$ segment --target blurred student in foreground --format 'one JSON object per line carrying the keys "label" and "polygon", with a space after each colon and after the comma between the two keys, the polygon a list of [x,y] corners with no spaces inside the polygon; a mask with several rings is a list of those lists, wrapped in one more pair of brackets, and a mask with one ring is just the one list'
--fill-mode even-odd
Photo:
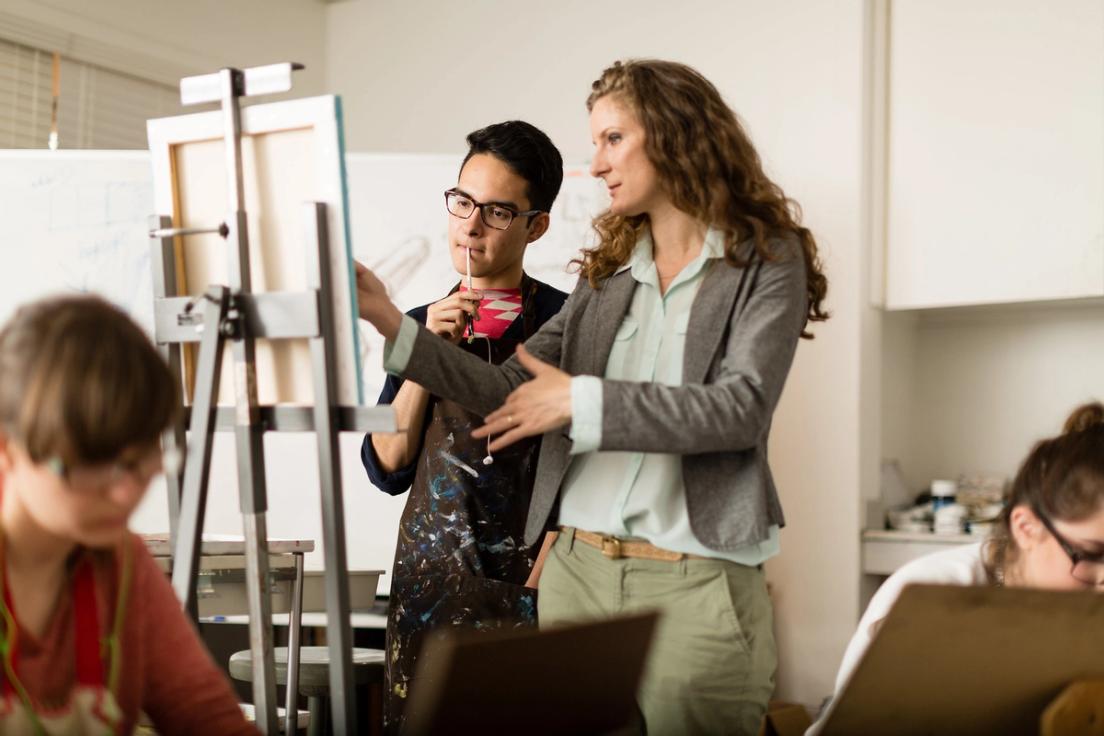
{"label": "blurred student in foreground", "polygon": [[130,734],[142,711],[151,718],[159,734],[256,734],[242,715],[230,685],[209,656],[168,583],[139,538],[127,530],[127,521],[161,468],[160,435],[175,414],[177,389],[168,369],[141,329],[120,311],[96,297],[73,296],[43,300],[22,307],[0,330],[0,652],[0,734]]}

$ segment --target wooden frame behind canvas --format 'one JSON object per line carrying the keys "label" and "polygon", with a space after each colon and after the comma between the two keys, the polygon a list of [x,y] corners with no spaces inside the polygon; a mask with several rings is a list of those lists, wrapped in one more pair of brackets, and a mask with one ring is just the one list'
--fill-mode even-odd
{"label": "wooden frame behind canvas", "polygon": [[[305,238],[304,202],[325,202],[330,250],[330,282],[336,343],[336,399],[340,405],[350,406],[363,404],[359,358],[355,281],[350,242],[340,97],[323,96],[243,107],[241,113],[243,173],[253,292],[307,290]],[[171,216],[174,228],[209,228],[228,220],[228,188],[232,174],[226,171],[223,112],[215,111],[150,120],[148,124],[156,215]],[[280,341],[257,340],[256,359],[259,404],[314,404],[309,346],[306,338]],[[226,240],[214,233],[176,238],[177,295],[201,295],[210,284],[227,283],[229,255]],[[219,405],[233,404],[232,358],[224,355]],[[185,356],[185,396],[192,397],[194,354]]]}

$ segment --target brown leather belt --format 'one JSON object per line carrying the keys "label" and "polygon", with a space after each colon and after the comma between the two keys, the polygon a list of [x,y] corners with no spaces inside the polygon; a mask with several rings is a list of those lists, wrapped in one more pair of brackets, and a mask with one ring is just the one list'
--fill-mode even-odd
{"label": "brown leather belt", "polygon": [[[655,546],[645,541],[635,540],[627,540],[612,536],[575,529],[574,534],[574,539],[601,550],[602,554],[611,559],[630,558],[647,559],[672,562],[687,559],[713,559],[703,556],[666,550]],[[568,534],[572,529],[564,527],[561,531]]]}

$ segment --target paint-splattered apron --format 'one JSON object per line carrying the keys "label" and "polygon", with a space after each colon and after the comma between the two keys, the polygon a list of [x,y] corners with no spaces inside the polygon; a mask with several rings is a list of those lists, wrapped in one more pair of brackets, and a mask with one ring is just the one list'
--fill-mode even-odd
{"label": "paint-splattered apron", "polygon": [[[4,650],[4,666],[0,688],[0,732],[6,736],[51,736],[55,735],[104,736],[121,732],[123,715],[108,684],[101,652],[101,632],[96,600],[93,567],[90,559],[86,557],[79,562],[72,577],[71,588],[74,628],[76,681],[66,702],[50,704],[38,702],[26,691],[18,679],[20,646],[13,613],[14,609],[8,586],[4,584],[4,621],[0,621],[4,635],[0,640],[0,649]],[[109,660],[115,661],[115,647],[108,642],[106,647]]]}
{"label": "paint-splattered apron", "polygon": [[[387,733],[399,732],[419,652],[429,631],[451,626],[482,630],[535,625],[536,621],[536,591],[524,587],[540,545],[525,546],[523,535],[535,473],[539,438],[530,438],[495,453],[493,464],[485,465],[487,442],[470,438],[470,433],[483,419],[451,401],[435,398],[415,476],[401,520],[388,613],[385,717]],[[461,347],[497,365],[507,359],[521,340],[506,338],[495,340],[476,338],[472,344],[462,340]],[[523,284],[523,337],[533,333],[532,311],[534,284]]]}

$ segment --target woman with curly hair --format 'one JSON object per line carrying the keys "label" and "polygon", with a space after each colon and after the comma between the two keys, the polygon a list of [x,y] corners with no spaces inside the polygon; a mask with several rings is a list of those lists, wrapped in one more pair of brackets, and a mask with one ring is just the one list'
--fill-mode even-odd
{"label": "woman with curly hair", "polygon": [[541,626],[652,608],[663,613],[639,698],[647,729],[651,733],[757,733],[773,687],[776,653],[762,562],[778,553],[783,515],[767,461],[769,426],[797,346],[810,321],[826,320],[823,302],[827,287],[812,234],[799,224],[798,209],[766,175],[748,136],[715,87],[694,69],[669,61],[635,60],[613,64],[594,84],[587,102],[595,151],[590,173],[606,182],[611,207],[594,221],[600,242],[577,261],[582,276],[562,310],[499,367],[475,359],[404,319],[373,274],[362,267],[358,279],[361,313],[389,340],[384,366],[487,417],[474,437],[492,437],[491,451],[528,436],[544,435],[525,537],[535,540],[550,514],[557,514],[560,533],[550,547],[541,578],[538,609]]}

